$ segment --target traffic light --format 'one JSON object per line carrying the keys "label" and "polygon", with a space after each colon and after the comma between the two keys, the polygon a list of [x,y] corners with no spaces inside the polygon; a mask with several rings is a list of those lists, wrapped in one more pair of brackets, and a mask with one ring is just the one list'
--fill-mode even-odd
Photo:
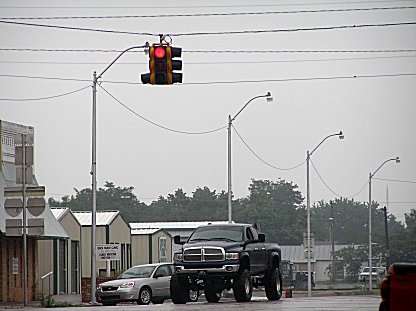
{"label": "traffic light", "polygon": [[182,79],[183,75],[182,73],[173,72],[173,70],[182,70],[182,61],[180,60],[172,60],[172,58],[177,57],[181,57],[181,48],[176,47],[172,47],[168,45],[166,49],[167,55],[167,78],[168,84],[177,83],[182,83]]}
{"label": "traffic light", "polygon": [[146,73],[141,75],[141,79],[142,83],[146,84],[150,83],[151,84],[163,85],[175,83],[182,83],[182,73],[173,72],[173,70],[182,70],[182,60],[172,60],[173,57],[181,57],[181,48],[171,47],[168,43],[167,45],[153,44],[149,49],[149,65],[150,73]]}

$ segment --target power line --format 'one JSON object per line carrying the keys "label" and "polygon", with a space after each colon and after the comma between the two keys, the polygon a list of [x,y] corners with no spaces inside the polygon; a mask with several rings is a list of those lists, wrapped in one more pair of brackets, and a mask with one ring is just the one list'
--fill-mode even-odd
{"label": "power line", "polygon": [[[214,64],[223,65],[248,64],[259,64],[282,63],[291,63],[314,62],[346,61],[365,60],[390,59],[411,58],[415,58],[416,55],[406,55],[404,56],[385,56],[363,57],[341,58],[314,59],[281,60],[248,61],[233,61],[193,62],[186,62],[187,65],[216,65]],[[108,64],[105,62],[72,62],[50,61],[6,61],[8,60],[1,61],[0,59],[0,64],[14,64],[55,65],[101,65]],[[118,62],[117,65],[143,65],[147,64],[147,62]]]}
{"label": "power line", "polygon": [[136,112],[132,109],[127,106],[110,93],[101,85],[99,84],[100,87],[112,98],[118,103],[126,109],[138,117],[147,122],[155,126],[171,132],[182,134],[192,135],[196,135],[209,134],[222,130],[226,128],[226,126],[211,130],[198,132],[189,132],[185,131],[177,130],[163,126],[152,121],[144,117]]}
{"label": "power line", "polygon": [[48,97],[32,98],[0,98],[0,101],[35,101],[51,99],[65,96],[73,94],[81,91],[90,87],[92,86],[90,85],[88,85],[88,86],[65,93],[57,95],[47,96]]}
{"label": "power line", "polygon": [[[29,48],[0,48],[0,51],[24,52],[89,52],[96,53],[100,52],[105,53],[119,53],[123,52],[122,50],[106,49],[57,49]],[[134,51],[129,51],[125,53],[134,53],[143,52],[143,50],[136,50]]]}
{"label": "power line", "polygon": [[388,27],[397,26],[404,26],[415,25],[416,22],[410,22],[389,23],[371,24],[348,25],[332,26],[315,27],[307,28],[300,28],[280,29],[258,30],[229,31],[217,32],[200,32],[178,33],[174,33],[168,35],[172,36],[196,36],[219,35],[232,35],[255,34],[280,33],[294,32],[313,31],[336,30],[340,30],[360,28]]}
{"label": "power line", "polygon": [[244,144],[250,151],[255,157],[268,166],[274,169],[278,170],[282,170],[286,171],[295,169],[299,167],[305,163],[305,161],[303,161],[297,165],[292,167],[286,168],[280,168],[270,164],[264,160],[256,153],[254,151],[245,141],[238,132],[234,126],[233,124],[232,126],[233,128],[236,133],[240,139]]}
{"label": "power line", "polygon": [[357,196],[364,190],[368,183],[368,181],[366,181],[366,182],[363,186],[358,192],[351,196],[343,196],[338,194],[330,188],[328,184],[324,181],[322,177],[319,173],[312,161],[310,158],[310,161],[312,165],[313,168],[317,174],[322,183],[323,183],[328,190],[336,196],[342,198],[346,198],[348,199],[353,198]]}
{"label": "power line", "polygon": [[408,52],[415,52],[416,49],[365,49],[361,50],[185,50],[182,52],[189,53],[208,53],[229,54],[227,53],[236,54],[248,53],[251,54],[265,54],[280,53],[284,54],[289,53],[287,54],[294,53],[385,53]]}
{"label": "power line", "polygon": [[396,182],[403,183],[407,183],[416,184],[416,181],[399,180],[392,179],[376,178],[374,177],[373,179],[385,181]]}
{"label": "power line", "polygon": [[377,203],[384,204],[388,203],[391,204],[416,204],[416,201],[392,201],[394,202],[388,201],[388,202],[386,201],[384,202],[379,202]]}
{"label": "power line", "polygon": [[[388,74],[366,75],[343,76],[323,77],[297,78],[275,79],[251,80],[227,81],[198,82],[182,83],[182,85],[204,85],[225,84],[229,84],[252,83],[261,83],[284,82],[295,82],[314,81],[318,81],[347,79],[368,78],[381,78],[388,77],[411,76],[416,76],[416,73],[406,73],[402,74]],[[116,83],[115,81],[111,83]]]}
{"label": "power line", "polygon": [[376,0],[372,1],[354,1],[332,2],[319,2],[311,3],[310,1],[303,3],[290,3],[256,4],[221,5],[205,5],[183,6],[0,6],[0,8],[9,9],[77,9],[91,9],[95,10],[100,9],[148,9],[184,9],[207,8],[230,8],[253,7],[268,7],[291,6],[301,6],[324,5],[333,5],[356,4],[383,3],[405,2],[409,2],[409,0]]}
{"label": "power line", "polygon": [[53,80],[68,81],[85,82],[89,82],[92,80],[73,78],[66,78],[56,77],[38,76],[20,75],[2,74],[0,74],[0,77],[19,78],[35,79],[48,80]]}
{"label": "power line", "polygon": [[[252,54],[280,54],[303,53],[372,53],[407,53],[416,52],[416,49],[373,49],[351,50],[189,50],[183,49],[181,53],[190,53],[213,54],[245,54],[243,53]],[[23,52],[80,52],[103,53],[119,53],[123,52],[122,50],[106,49],[57,49],[35,48],[0,48],[0,51]],[[137,49],[139,50],[129,51],[125,53],[142,53],[144,50]]]}
{"label": "power line", "polygon": [[[190,85],[204,85],[227,84],[256,83],[288,82],[294,82],[317,81],[336,80],[347,79],[370,78],[380,78],[403,77],[409,77],[416,76],[416,73],[395,73],[393,74],[381,74],[365,75],[343,76],[321,77],[295,78],[273,79],[247,80],[221,81],[199,82],[189,82],[171,86],[172,87],[178,87]],[[91,82],[87,79],[69,78],[38,76],[21,75],[0,74],[0,77],[21,78],[35,79],[50,80],[69,81],[84,82]],[[144,85],[139,82],[117,81],[105,80],[100,81],[106,83],[118,84],[131,85]]]}
{"label": "power line", "polygon": [[[311,31],[338,30],[366,28],[373,28],[399,26],[411,26],[416,25],[416,22],[411,21],[409,22],[388,23],[372,24],[346,25],[334,26],[328,26],[304,28],[273,29],[259,30],[226,31],[218,32],[198,32],[176,33],[171,33],[166,35],[179,37],[180,36],[197,36],[220,35],[238,35],[257,34],[280,33],[294,32]],[[39,24],[13,21],[0,20],[0,23],[16,25],[58,29],[71,30],[95,32],[117,34],[151,36],[159,37],[159,33],[139,32],[123,31],[104,29],[99,29],[78,27],[74,27],[58,25]]]}
{"label": "power line", "polygon": [[317,13],[325,13],[348,12],[371,11],[400,10],[415,9],[416,6],[398,6],[394,7],[383,7],[361,8],[332,9],[303,10],[279,11],[248,12],[237,12],[215,13],[201,13],[179,14],[165,14],[143,15],[116,15],[94,16],[65,16],[33,17],[0,17],[3,20],[60,20],[83,19],[118,19],[141,18],[161,18],[184,17],[204,17],[235,16],[269,15],[288,14]]}

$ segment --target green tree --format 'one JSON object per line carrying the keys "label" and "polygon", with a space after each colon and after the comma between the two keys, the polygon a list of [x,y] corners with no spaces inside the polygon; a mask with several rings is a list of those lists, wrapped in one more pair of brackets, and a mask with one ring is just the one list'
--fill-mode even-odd
{"label": "green tree", "polygon": [[149,219],[143,221],[183,221],[188,220],[187,217],[188,217],[187,212],[191,199],[183,190],[179,188],[175,192],[174,194],[168,194],[166,198],[160,196],[158,200],[151,203],[150,208],[152,212],[149,216]]}
{"label": "green tree", "polygon": [[[117,187],[111,182],[107,181],[103,188],[99,188],[97,192],[97,211],[104,210],[117,210],[121,212],[126,221],[137,221],[145,212],[146,214],[147,206],[139,201],[134,193],[133,194],[134,187]],[[74,189],[75,195],[61,197],[63,198],[60,202],[49,198],[48,202],[49,206],[54,207],[67,207],[74,211],[92,211],[92,192],[90,188],[86,188],[81,190]]]}
{"label": "green tree", "polygon": [[289,182],[280,179],[276,182],[268,180],[255,180],[253,178],[249,187],[250,195],[246,198],[238,201],[233,211],[235,216],[235,220],[250,223],[259,223],[261,226],[261,231],[265,233],[268,241],[273,241],[282,244],[297,244],[302,242],[304,230],[306,226],[305,222],[306,216],[304,207],[300,204],[304,201],[301,193],[297,190],[297,186]]}
{"label": "green tree", "polygon": [[217,195],[216,190],[212,191],[207,187],[203,188],[198,188],[193,192],[193,196],[191,201],[189,210],[188,210],[190,218],[193,218],[189,220],[227,220],[227,197],[224,191]]}
{"label": "green tree", "polygon": [[399,262],[416,262],[416,209],[412,209],[410,213],[405,213],[406,228],[400,232],[390,237],[390,263]]}
{"label": "green tree", "polygon": [[345,267],[348,277],[348,279],[352,281],[357,281],[360,270],[362,263],[368,260],[368,247],[364,246],[360,246],[356,247],[352,245],[335,252],[334,254],[337,261],[337,265],[341,264],[344,269]]}
{"label": "green tree", "polygon": [[[334,239],[339,244],[368,244],[368,204],[348,199],[343,198],[332,201],[334,219]],[[330,229],[331,203],[321,201],[311,207],[311,222],[312,232],[315,233],[315,240],[330,241]],[[379,207],[377,203],[373,201],[372,208],[372,224],[373,242],[384,246],[385,237],[384,222],[384,213],[383,209]],[[388,218],[390,233],[394,234],[402,229],[403,225],[391,214]]]}

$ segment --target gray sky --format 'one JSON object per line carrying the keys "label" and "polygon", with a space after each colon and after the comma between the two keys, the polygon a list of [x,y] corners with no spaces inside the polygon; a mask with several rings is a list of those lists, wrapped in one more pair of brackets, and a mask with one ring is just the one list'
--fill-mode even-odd
{"label": "gray sky", "polygon": [[[141,33],[172,34],[173,46],[182,47],[184,83],[168,86],[141,85],[140,74],[148,72],[147,57],[141,52],[124,54],[103,76],[101,86],[134,112],[129,111],[99,87],[97,98],[97,178],[99,188],[108,180],[119,186],[134,186],[136,195],[147,204],[182,187],[189,196],[199,186],[219,191],[227,189],[227,120],[230,113],[233,117],[252,97],[271,92],[275,100],[256,99],[238,116],[233,125],[249,147],[264,161],[275,167],[291,168],[305,161],[306,151],[314,148],[328,135],[343,131],[346,139],[330,138],[312,155],[311,176],[311,201],[315,201],[354,196],[355,201],[368,201],[368,175],[388,159],[400,156],[401,163],[388,162],[374,177],[372,197],[384,207],[388,186],[389,210],[403,221],[403,214],[416,206],[416,83],[416,25],[380,25],[416,22],[416,1],[286,1],[261,0],[255,5],[250,1],[120,1],[4,1],[0,2],[0,17],[104,16],[257,12],[281,12],[270,14],[176,17],[158,17],[87,19],[11,20],[18,22]],[[34,99],[63,94],[86,87],[74,94],[51,99],[28,101],[0,100],[0,119],[31,126],[35,129],[35,170],[39,183],[46,186],[47,194],[56,198],[74,193],[73,188],[82,189],[90,186],[92,91],[90,87],[93,71],[101,72],[119,53],[115,52],[70,52],[8,51],[0,50],[0,99]],[[70,30],[0,23],[1,49],[121,50],[159,41],[157,36]],[[293,181],[306,197],[306,164],[291,170],[277,170],[257,159],[233,130],[232,137],[233,194],[239,198],[247,196],[251,178]],[[210,134],[181,134],[166,130],[145,121],[137,115],[169,129],[193,133],[225,128]],[[315,28],[368,25],[344,29],[319,30]],[[232,53],[197,52],[235,50],[246,52]],[[267,53],[246,53],[254,50],[275,51]],[[243,34],[218,34],[238,31],[250,32]],[[19,75],[39,78],[19,78],[6,75]],[[251,33],[257,30],[276,30],[264,33]],[[288,29],[310,29],[298,31],[277,31]],[[339,51],[376,51],[384,52],[339,52]],[[408,49],[412,52],[385,52]],[[304,51],[286,54],[278,51]]]}

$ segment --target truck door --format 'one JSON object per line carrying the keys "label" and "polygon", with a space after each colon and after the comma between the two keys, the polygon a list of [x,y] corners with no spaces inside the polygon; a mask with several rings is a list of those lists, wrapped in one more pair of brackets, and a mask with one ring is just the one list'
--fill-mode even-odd
{"label": "truck door", "polygon": [[[250,255],[250,259],[251,271],[255,273],[259,272],[264,270],[266,263],[266,252],[264,243],[257,242],[259,243],[255,243],[249,244],[247,245],[247,249]],[[246,238],[249,240],[257,240],[258,238],[258,233],[253,231],[250,227],[246,227]]]}

